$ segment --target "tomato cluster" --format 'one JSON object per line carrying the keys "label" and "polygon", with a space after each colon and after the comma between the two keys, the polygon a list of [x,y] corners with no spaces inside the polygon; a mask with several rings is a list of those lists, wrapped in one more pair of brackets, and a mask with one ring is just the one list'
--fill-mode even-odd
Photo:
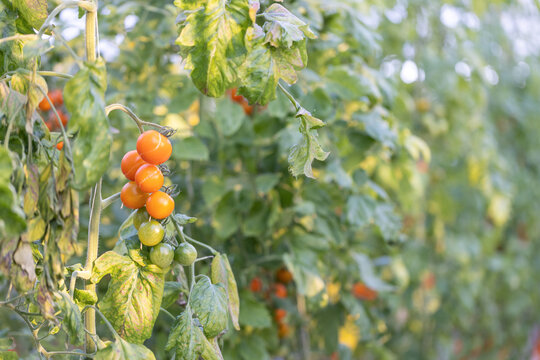
{"label": "tomato cluster", "polygon": [[[292,273],[284,267],[276,270],[275,277],[276,282],[270,284],[265,293],[264,292],[265,297],[272,307],[274,307],[273,317],[278,327],[278,336],[281,338],[285,338],[289,336],[291,332],[291,327],[287,321],[288,312],[283,307],[283,300],[287,298],[289,294],[287,287],[287,285],[291,283],[293,279]],[[264,284],[260,277],[255,277],[250,281],[249,288],[254,294],[262,293],[264,289]]]}
{"label": "tomato cluster", "polygon": [[253,114],[254,110],[254,107],[250,105],[249,104],[246,98],[245,98],[241,95],[237,95],[237,90],[238,89],[234,88],[229,91],[228,92],[229,96],[232,101],[241,105],[243,109],[245,114],[249,116]]}
{"label": "tomato cluster", "polygon": [[[57,113],[64,127],[68,125],[69,118],[65,111],[62,107],[64,103],[63,98],[62,92],[59,88],[54,90],[50,91],[47,95],[51,101],[54,106]],[[60,126],[58,120],[54,111],[52,111],[51,104],[44,97],[38,106],[41,111],[46,115],[47,121],[46,119],[45,124],[50,131],[55,131],[60,129]]]}

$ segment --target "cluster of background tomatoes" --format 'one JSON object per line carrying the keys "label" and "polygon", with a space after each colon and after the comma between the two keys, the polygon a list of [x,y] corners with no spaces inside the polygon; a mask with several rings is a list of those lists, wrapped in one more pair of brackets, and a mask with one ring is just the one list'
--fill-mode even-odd
{"label": "cluster of background tomatoes", "polygon": [[129,182],[125,184],[120,193],[121,201],[125,207],[137,210],[133,219],[133,224],[138,231],[139,240],[143,245],[151,247],[149,256],[152,263],[162,268],[168,268],[171,264],[176,255],[177,260],[181,265],[188,266],[196,259],[197,253],[194,247],[187,243],[182,243],[177,247],[176,252],[171,244],[163,242],[165,230],[159,220],[165,219],[172,214],[175,205],[174,201],[167,191],[161,191],[164,182],[163,169],[159,166],[168,160],[172,152],[172,145],[167,137],[155,130],[150,130],[141,134],[137,141],[136,149],[126,153],[121,162],[121,170]]}
{"label": "cluster of background tomatoes", "polygon": [[[62,92],[59,88],[54,90],[50,91],[47,95],[51,101],[55,108],[61,121],[63,126],[66,127],[68,123],[69,117],[63,108],[63,104],[64,104]],[[50,131],[55,131],[61,128],[60,127],[56,114],[52,111],[51,104],[50,104],[45,97],[39,104],[39,109],[43,112],[44,118],[46,118],[45,124]]]}

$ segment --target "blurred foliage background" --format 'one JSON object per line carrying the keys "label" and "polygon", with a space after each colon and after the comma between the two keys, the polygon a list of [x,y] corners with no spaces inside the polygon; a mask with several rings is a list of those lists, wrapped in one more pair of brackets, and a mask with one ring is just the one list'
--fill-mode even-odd
{"label": "blurred foliage background", "polygon": [[[308,42],[309,66],[290,89],[304,107],[328,124],[318,132],[320,141],[330,154],[326,161],[314,163],[315,180],[288,174],[287,153],[299,136],[292,106],[282,94],[265,108],[256,106],[251,117],[229,98],[211,99],[199,94],[183,68],[176,44],[175,6],[169,1],[111,1],[99,5],[99,46],[108,68],[107,103],[124,103],[143,119],[175,127],[171,182],[181,185],[176,210],[199,218],[186,232],[228,254],[241,289],[241,332],[229,331],[223,338],[225,359],[510,359],[531,358],[537,340],[540,294],[537,278],[540,228],[536,220],[540,205],[539,169],[540,161],[540,74],[538,65],[540,20],[538,3],[531,0],[510,1],[344,0],[285,1],[285,5],[313,28],[319,37]],[[104,178],[104,196],[118,192],[123,184],[119,163],[124,153],[135,148],[137,129],[124,114],[112,113],[110,117],[114,129],[113,168]],[[56,22],[63,37],[79,56],[84,56],[83,23],[76,11],[65,10]],[[129,213],[116,204],[104,212],[100,252],[114,247],[119,226]],[[70,53],[61,44],[55,43],[40,67],[73,74],[76,68]],[[163,350],[169,331],[169,320],[160,316],[148,345],[160,360],[169,357]],[[275,296],[276,270],[287,267],[295,281],[286,285],[287,297]],[[89,199],[82,199],[80,244],[84,247]],[[288,334],[281,333],[273,311],[285,308]],[[19,326],[1,311],[2,331],[12,333]],[[360,282],[377,293],[368,300],[352,290]],[[49,89],[64,88],[63,79],[49,81]],[[262,290],[249,290],[254,277],[261,280]],[[174,303],[169,311],[178,314],[181,308]],[[25,357],[35,356],[28,350],[20,349]]]}

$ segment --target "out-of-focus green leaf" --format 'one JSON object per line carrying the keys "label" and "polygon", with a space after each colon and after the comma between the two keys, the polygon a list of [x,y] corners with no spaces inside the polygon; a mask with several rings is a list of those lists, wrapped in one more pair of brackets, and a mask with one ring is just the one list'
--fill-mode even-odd
{"label": "out-of-focus green leaf", "polygon": [[201,139],[197,137],[188,137],[173,143],[173,157],[178,160],[183,160],[206,161],[209,159],[209,151],[207,147]]}
{"label": "out-of-focus green leaf", "polygon": [[130,343],[117,336],[116,335],[115,341],[109,344],[105,347],[97,352],[94,359],[101,360],[155,360],[155,357],[151,350],[150,350],[141,344],[136,344]]}
{"label": "out-of-focus green leaf", "polygon": [[95,64],[86,63],[73,78],[67,82],[64,91],[64,99],[66,107],[71,115],[69,133],[76,136],[71,145],[72,150],[74,170],[73,187],[79,190],[84,190],[95,184],[108,168],[112,138],[109,128],[109,122],[106,116],[104,96],[106,88],[106,73],[103,59],[99,59]]}
{"label": "out-of-focus green leaf", "polygon": [[56,298],[56,302],[60,309],[62,313],[63,317],[64,329],[68,334],[70,338],[70,342],[75,345],[79,345],[83,343],[85,335],[83,322],[81,313],[78,306],[73,302],[68,294],[63,292],[55,293]]}

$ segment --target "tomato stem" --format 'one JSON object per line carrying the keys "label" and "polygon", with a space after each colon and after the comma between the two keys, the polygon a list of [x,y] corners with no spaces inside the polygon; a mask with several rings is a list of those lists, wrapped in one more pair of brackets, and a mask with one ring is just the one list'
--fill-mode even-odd
{"label": "tomato stem", "polygon": [[110,205],[115,201],[120,198],[120,192],[118,192],[106,198],[101,201],[101,208],[102,210],[106,208]]}
{"label": "tomato stem", "polygon": [[147,126],[151,126],[159,129],[163,129],[166,127],[161,126],[161,125],[150,122],[148,122],[144,121],[137,116],[131,109],[126,106],[121,104],[116,103],[114,104],[108,105],[105,109],[107,116],[114,110],[120,110],[129,115],[134,121],[137,125],[141,134],[142,133],[144,132],[143,125]]}

